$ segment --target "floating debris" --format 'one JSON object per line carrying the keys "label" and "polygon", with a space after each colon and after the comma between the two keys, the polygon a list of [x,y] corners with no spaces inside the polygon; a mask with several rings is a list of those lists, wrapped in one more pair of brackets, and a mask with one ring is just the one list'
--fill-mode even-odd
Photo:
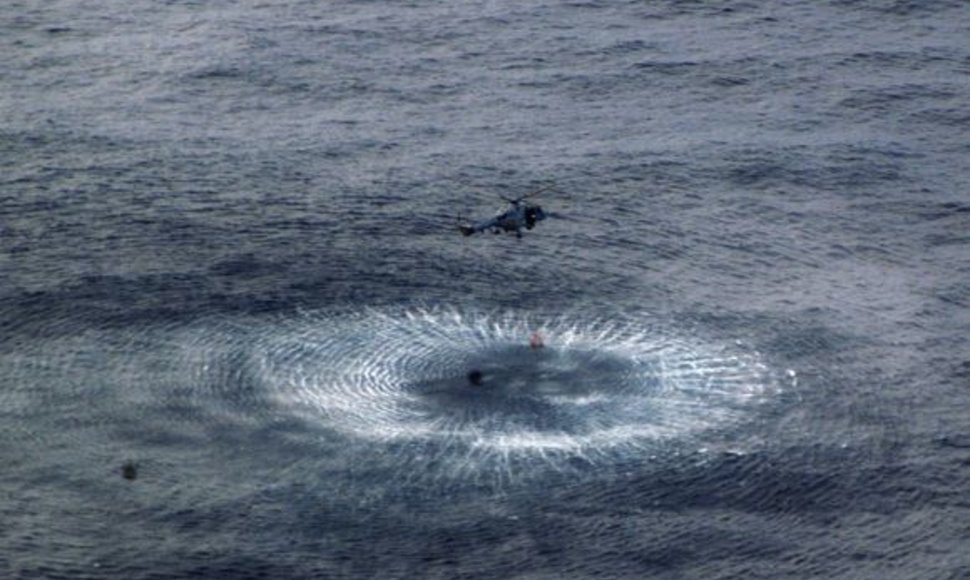
{"label": "floating debris", "polygon": [[125,463],[122,467],[122,477],[127,480],[131,481],[137,479],[137,465],[131,461]]}
{"label": "floating debris", "polygon": [[480,370],[474,369],[469,372],[467,376],[469,383],[475,386],[481,386],[483,379],[483,374]]}

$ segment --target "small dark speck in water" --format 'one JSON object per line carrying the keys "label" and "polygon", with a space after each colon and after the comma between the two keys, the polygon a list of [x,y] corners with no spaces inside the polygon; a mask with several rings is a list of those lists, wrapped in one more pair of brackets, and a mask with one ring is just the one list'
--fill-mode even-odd
{"label": "small dark speck in water", "polygon": [[130,461],[125,463],[122,467],[122,477],[127,480],[131,481],[136,479],[138,474],[137,471],[137,465],[133,462]]}
{"label": "small dark speck in water", "polygon": [[476,386],[481,386],[483,382],[483,374],[480,370],[474,369],[468,373],[467,377],[470,384]]}

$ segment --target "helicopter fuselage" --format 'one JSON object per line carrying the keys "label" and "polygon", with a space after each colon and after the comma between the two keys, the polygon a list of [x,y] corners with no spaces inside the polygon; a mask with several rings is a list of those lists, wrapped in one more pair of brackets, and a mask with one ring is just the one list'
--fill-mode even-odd
{"label": "helicopter fuselage", "polygon": [[541,207],[537,205],[517,200],[511,202],[511,207],[504,212],[492,218],[471,224],[464,224],[459,226],[460,231],[466,236],[485,231],[491,231],[496,234],[504,232],[515,233],[517,237],[522,237],[522,229],[531,230],[537,222],[543,220],[546,216]]}

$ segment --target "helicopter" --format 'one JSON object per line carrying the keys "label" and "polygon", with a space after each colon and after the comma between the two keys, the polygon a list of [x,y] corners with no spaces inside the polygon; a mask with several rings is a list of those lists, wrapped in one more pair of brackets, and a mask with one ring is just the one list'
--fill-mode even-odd
{"label": "helicopter", "polygon": [[522,237],[522,229],[531,230],[537,222],[546,219],[547,215],[538,204],[531,203],[525,200],[540,193],[553,189],[556,185],[549,185],[516,198],[510,198],[503,196],[498,196],[511,205],[505,211],[491,218],[472,223],[464,222],[459,218],[458,230],[466,237],[476,233],[488,231],[498,234],[503,232],[514,233],[518,239]]}

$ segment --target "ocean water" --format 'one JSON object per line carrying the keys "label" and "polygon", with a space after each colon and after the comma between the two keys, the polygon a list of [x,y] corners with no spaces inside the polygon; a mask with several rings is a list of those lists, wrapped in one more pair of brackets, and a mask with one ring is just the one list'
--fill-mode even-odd
{"label": "ocean water", "polygon": [[[964,1],[517,2],[117,2],[12,0],[0,14],[0,577],[11,578],[970,578],[970,13]],[[499,196],[519,196],[552,183],[557,187],[534,198],[552,216],[522,236],[460,236],[456,217],[487,217],[503,208]],[[537,331],[545,347],[528,346]]]}

